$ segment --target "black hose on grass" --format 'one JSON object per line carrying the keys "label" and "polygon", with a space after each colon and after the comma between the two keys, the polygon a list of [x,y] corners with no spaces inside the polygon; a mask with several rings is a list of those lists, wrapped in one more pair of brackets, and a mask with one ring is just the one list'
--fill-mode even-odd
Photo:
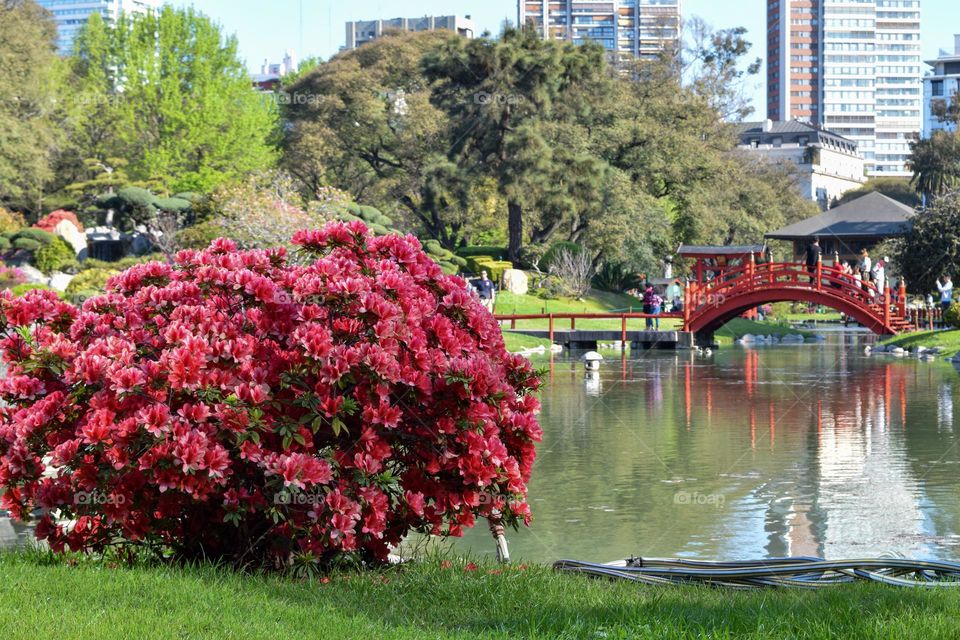
{"label": "black hose on grass", "polygon": [[821,588],[862,581],[869,581],[898,586],[934,588],[960,587],[960,564],[955,563],[888,558],[829,561],[814,557],[796,557],[726,562],[706,561],[671,558],[645,558],[636,557],[627,559],[626,566],[596,564],[572,560],[559,560],[552,566],[557,571],[577,573],[593,577],[632,581],[654,585],[699,584],[747,589],[776,586],[811,588]]}

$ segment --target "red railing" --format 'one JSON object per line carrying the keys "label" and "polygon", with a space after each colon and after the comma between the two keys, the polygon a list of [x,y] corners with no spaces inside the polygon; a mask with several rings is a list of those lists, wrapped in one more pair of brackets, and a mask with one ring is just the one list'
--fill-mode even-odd
{"label": "red railing", "polygon": [[548,338],[552,343],[554,339],[556,321],[570,319],[570,331],[576,330],[576,320],[580,319],[613,320],[620,320],[621,341],[625,343],[628,330],[627,321],[631,319],[683,319],[683,314],[678,312],[668,312],[656,314],[633,312],[624,312],[620,313],[555,313],[533,314],[494,314],[497,320],[503,322],[510,321],[510,328],[515,330],[517,321],[524,320],[548,320]]}
{"label": "red railing", "polygon": [[888,285],[881,292],[873,282],[857,280],[852,274],[845,273],[838,267],[819,262],[812,269],[801,263],[756,263],[752,259],[745,264],[722,272],[715,278],[706,282],[691,282],[685,291],[684,310],[684,323],[686,328],[696,327],[701,317],[713,314],[730,300],[747,293],[788,289],[800,289],[824,295],[823,305],[829,306],[838,299],[846,305],[852,304],[864,313],[883,323],[884,327],[890,328],[907,323],[906,292],[902,282],[896,304],[892,304],[892,293]]}

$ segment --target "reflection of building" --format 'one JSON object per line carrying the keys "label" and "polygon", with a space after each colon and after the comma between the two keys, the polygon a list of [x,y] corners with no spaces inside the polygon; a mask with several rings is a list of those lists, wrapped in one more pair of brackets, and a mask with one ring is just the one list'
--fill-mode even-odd
{"label": "reflection of building", "polygon": [[939,102],[948,104],[957,94],[960,89],[960,34],[955,36],[954,54],[942,51],[937,59],[925,62],[933,68],[931,73],[923,78],[924,112],[924,122],[923,131],[924,137],[928,137],[936,130],[955,130],[955,125],[939,121],[932,111],[933,107]]}
{"label": "reflection of building", "polygon": [[817,202],[822,210],[826,210],[834,199],[846,192],[858,188],[866,181],[863,158],[858,151],[856,142],[804,122],[798,121],[776,122],[768,120],[761,122],[741,123],[739,148],[751,156],[775,163],[793,165],[798,186],[804,198]]}
{"label": "reflection of building", "polygon": [[390,31],[425,31],[446,30],[454,32],[466,38],[474,38],[476,27],[470,15],[460,16],[451,15],[449,16],[426,16],[419,18],[398,18],[386,20],[355,21],[346,23],[346,39],[345,50],[353,49],[365,43],[373,40]]}
{"label": "reflection of building", "polygon": [[858,142],[871,175],[910,175],[906,165],[910,154],[909,143],[921,130],[920,0],[854,0],[843,2],[823,0],[767,0],[767,117],[776,120],[802,119],[816,124]]}
{"label": "reflection of building", "polygon": [[862,248],[870,249],[883,240],[903,235],[909,230],[914,210],[910,207],[877,192],[873,192],[834,208],[822,214],[801,221],[765,235],[769,239],[793,241],[794,260],[801,261],[806,247],[815,237],[819,237],[824,260],[830,261],[835,251],[839,253],[841,259],[855,259]]}
{"label": "reflection of building", "polygon": [[161,0],[36,0],[38,4],[46,9],[52,14],[58,30],[58,48],[61,54],[69,54],[72,49],[74,40],[81,29],[85,26],[90,15],[94,13],[99,13],[105,22],[114,22],[122,12],[129,14],[145,13],[150,10],[158,10],[161,4]]}
{"label": "reflection of building", "polygon": [[535,28],[546,39],[563,39],[578,44],[590,41],[597,42],[610,52],[641,57],[654,56],[665,50],[670,51],[677,47],[680,31],[681,0],[518,0],[518,24]]}

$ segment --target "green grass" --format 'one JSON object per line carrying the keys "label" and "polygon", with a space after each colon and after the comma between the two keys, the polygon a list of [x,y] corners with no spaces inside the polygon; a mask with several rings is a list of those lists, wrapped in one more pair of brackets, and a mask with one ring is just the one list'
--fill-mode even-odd
{"label": "green grass", "polygon": [[942,355],[951,356],[960,351],[960,329],[952,329],[948,330],[921,331],[908,333],[896,336],[883,341],[879,344],[900,346],[905,349],[921,346],[929,348],[939,346],[942,350]]}
{"label": "green grass", "polygon": [[722,344],[728,344],[746,334],[757,335],[772,335],[780,337],[791,334],[795,334],[807,336],[812,334],[783,325],[767,322],[761,322],[740,318],[734,318],[715,333],[715,339]]}
{"label": "green grass", "polygon": [[[518,295],[507,292],[500,292],[496,298],[495,312],[499,314],[593,313],[604,313],[625,311],[632,308],[632,312],[642,312],[642,301],[629,295],[596,290],[592,290],[581,300],[563,298],[546,300],[532,295]],[[576,327],[580,329],[620,329],[620,320],[576,320]],[[539,329],[547,329],[550,321],[544,320],[520,320],[516,322],[516,328]],[[662,319],[660,323],[661,329],[672,329],[680,324],[680,320]],[[644,319],[628,320],[628,329],[642,329],[645,325]],[[557,319],[555,323],[555,329],[570,329],[570,321]],[[505,323],[504,329],[509,328],[509,323]]]}
{"label": "green grass", "polygon": [[653,587],[588,579],[538,566],[505,568],[482,564],[471,572],[458,560],[446,569],[439,560],[378,572],[333,574],[327,583],[272,576],[243,575],[207,566],[191,568],[112,567],[102,562],[82,561],[75,566],[37,554],[7,553],[0,556],[0,627],[10,639],[115,638],[480,638],[915,638],[956,638],[960,592],[857,585],[813,591],[793,589],[742,592],[727,589],[694,587]]}
{"label": "green grass", "polygon": [[549,349],[551,342],[547,339],[515,333],[507,331],[503,331],[504,342],[508,351],[517,352],[527,348],[535,348],[541,346]]}
{"label": "green grass", "polygon": [[832,310],[828,310],[822,313],[788,313],[777,316],[777,320],[781,319],[788,322],[837,322],[841,321],[842,317],[841,313]]}

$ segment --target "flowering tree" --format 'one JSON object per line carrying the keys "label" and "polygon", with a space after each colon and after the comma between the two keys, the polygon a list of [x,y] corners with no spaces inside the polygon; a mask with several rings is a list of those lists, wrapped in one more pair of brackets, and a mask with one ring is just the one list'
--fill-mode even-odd
{"label": "flowering tree", "polygon": [[412,237],[374,236],[359,221],[299,232],[293,242],[314,259],[292,264],[284,249],[238,251],[230,240],[219,239],[207,251],[181,251],[173,264],[140,264],[109,280],[106,294],[86,301],[79,310],[46,291],[33,291],[18,299],[0,292],[0,344],[10,373],[0,384],[0,471],[1,506],[22,520],[42,509],[35,535],[56,550],[101,550],[113,544],[141,544],[185,558],[215,558],[241,563],[322,563],[345,551],[383,562],[390,548],[411,531],[454,536],[496,510],[511,526],[530,520],[526,488],[541,432],[535,417],[539,379],[525,359],[506,353],[498,326],[458,278],[445,276]]}

